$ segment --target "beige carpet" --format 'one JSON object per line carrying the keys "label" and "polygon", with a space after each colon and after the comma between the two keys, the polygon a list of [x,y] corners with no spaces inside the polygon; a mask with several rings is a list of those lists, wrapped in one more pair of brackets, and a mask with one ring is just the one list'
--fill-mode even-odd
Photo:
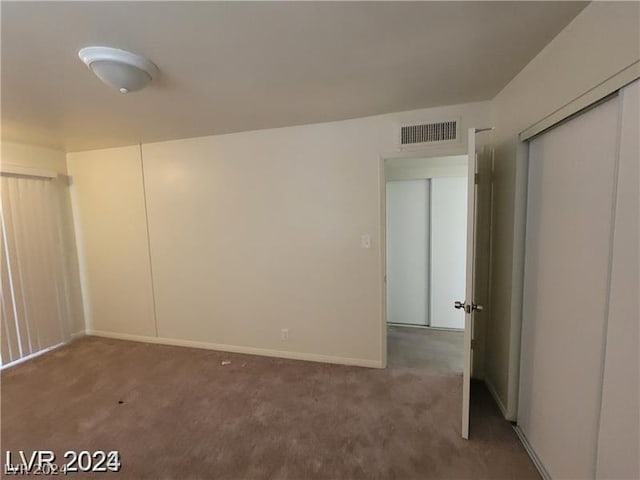
{"label": "beige carpet", "polygon": [[[122,458],[122,472],[95,474],[96,478],[167,479],[317,479],[540,478],[508,423],[502,419],[487,392],[479,385],[473,386],[472,441],[459,438],[461,384],[459,375],[435,375],[413,368],[366,369],[95,338],[86,338],[2,372],[2,450],[52,449],[60,453],[66,450],[120,450]],[[232,364],[221,366],[221,360],[230,360]]]}

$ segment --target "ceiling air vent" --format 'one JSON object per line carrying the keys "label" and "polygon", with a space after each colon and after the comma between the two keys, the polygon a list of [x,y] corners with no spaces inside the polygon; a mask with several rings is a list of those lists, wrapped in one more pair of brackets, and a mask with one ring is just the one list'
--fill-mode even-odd
{"label": "ceiling air vent", "polygon": [[458,122],[456,120],[441,122],[402,126],[400,133],[400,142],[401,146],[413,146],[456,141],[458,137]]}

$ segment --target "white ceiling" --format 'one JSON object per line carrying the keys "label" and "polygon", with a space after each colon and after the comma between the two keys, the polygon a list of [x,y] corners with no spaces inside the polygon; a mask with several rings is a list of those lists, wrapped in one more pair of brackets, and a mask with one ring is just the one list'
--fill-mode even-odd
{"label": "white ceiling", "polygon": [[[584,7],[586,2],[356,2],[352,3],[280,2],[2,2],[2,41],[2,138],[72,151],[299,124],[337,120],[390,112],[490,99]],[[142,91],[123,96],[102,84],[78,59],[77,50],[87,45],[106,45],[141,53],[157,64],[162,73],[159,81]]]}

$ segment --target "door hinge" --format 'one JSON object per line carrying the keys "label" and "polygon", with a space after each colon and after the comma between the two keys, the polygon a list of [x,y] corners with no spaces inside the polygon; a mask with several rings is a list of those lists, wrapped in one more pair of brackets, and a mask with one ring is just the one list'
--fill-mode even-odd
{"label": "door hinge", "polygon": [[474,349],[475,347],[475,343],[476,343],[475,339],[471,339],[471,349]]}
{"label": "door hinge", "polygon": [[474,178],[474,182],[477,186],[480,182],[480,175],[479,173],[475,173]]}

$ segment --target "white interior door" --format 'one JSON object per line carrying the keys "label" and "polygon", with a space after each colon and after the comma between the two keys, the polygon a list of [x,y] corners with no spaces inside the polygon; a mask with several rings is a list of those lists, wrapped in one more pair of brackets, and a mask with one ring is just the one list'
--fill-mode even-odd
{"label": "white interior door", "polygon": [[430,181],[425,179],[415,180],[391,181],[386,183],[387,215],[387,322],[428,326],[428,306],[429,214]]}
{"label": "white interior door", "polygon": [[467,214],[466,247],[466,267],[465,300],[456,302],[455,308],[464,309],[465,315],[464,338],[463,390],[462,413],[462,437],[467,439],[469,435],[470,380],[472,367],[472,354],[471,343],[473,336],[473,326],[474,314],[476,310],[481,310],[483,306],[474,304],[475,296],[474,286],[475,254],[476,194],[475,176],[477,168],[476,137],[477,129],[471,128],[468,133],[468,175]]}

